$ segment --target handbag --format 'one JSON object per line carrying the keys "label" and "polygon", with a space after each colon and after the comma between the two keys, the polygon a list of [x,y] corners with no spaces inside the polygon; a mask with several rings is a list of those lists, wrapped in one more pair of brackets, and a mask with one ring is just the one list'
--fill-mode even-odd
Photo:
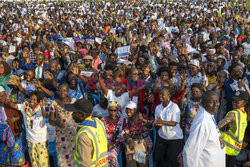
{"label": "handbag", "polygon": [[139,152],[147,153],[147,143],[145,139],[141,137],[143,136],[141,135],[139,135],[139,137],[135,139],[134,140],[132,136],[132,139],[135,144],[134,148],[130,148],[130,144],[129,146],[130,143],[126,143],[126,154],[135,154],[136,151],[141,151]]}

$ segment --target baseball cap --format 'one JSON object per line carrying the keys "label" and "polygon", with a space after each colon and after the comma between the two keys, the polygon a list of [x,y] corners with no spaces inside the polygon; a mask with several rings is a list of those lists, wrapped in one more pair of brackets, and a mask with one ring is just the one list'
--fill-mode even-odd
{"label": "baseball cap", "polygon": [[234,100],[239,101],[243,100],[248,101],[249,96],[248,92],[240,90],[236,92],[235,95],[231,98]]}
{"label": "baseball cap", "polygon": [[78,112],[90,114],[92,113],[93,107],[92,103],[89,100],[85,99],[78,99],[75,103],[71,104],[65,104],[64,107],[67,111],[72,112]]}
{"label": "baseball cap", "polygon": [[136,109],[137,108],[137,104],[135,102],[131,101],[129,102],[128,102],[125,108],[132,109]]}
{"label": "baseball cap", "polygon": [[194,59],[190,61],[189,64],[189,65],[193,65],[199,68],[200,68],[199,61],[196,59]]}

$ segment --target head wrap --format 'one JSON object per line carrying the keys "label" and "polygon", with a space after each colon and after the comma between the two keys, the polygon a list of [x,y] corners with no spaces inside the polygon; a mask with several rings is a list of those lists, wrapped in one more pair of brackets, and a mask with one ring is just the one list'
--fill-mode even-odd
{"label": "head wrap", "polygon": [[119,102],[111,101],[109,101],[108,108],[113,107],[114,107],[118,108],[119,106]]}

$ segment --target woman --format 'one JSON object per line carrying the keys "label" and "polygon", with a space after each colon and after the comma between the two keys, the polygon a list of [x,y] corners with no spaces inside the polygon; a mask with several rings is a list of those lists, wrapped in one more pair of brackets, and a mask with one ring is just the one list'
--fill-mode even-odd
{"label": "woman", "polygon": [[4,61],[0,61],[0,86],[5,86],[5,83],[9,81],[10,79],[11,73],[11,69],[10,65],[6,62]]}
{"label": "woman", "polygon": [[71,113],[72,112],[68,112],[64,109],[64,105],[73,103],[77,100],[72,98],[71,99],[68,95],[69,91],[69,88],[67,84],[63,84],[59,86],[59,89],[58,94],[59,98],[55,100],[51,103],[50,108],[49,122],[51,125],[56,127],[57,134],[56,137],[56,147],[58,163],[59,167],[74,166],[74,154],[71,152],[74,152],[75,148],[75,142],[76,128],[77,126],[72,118]]}
{"label": "woman", "polygon": [[84,97],[85,97],[84,89],[82,84],[82,80],[79,80],[78,77],[80,76],[74,75],[76,74],[69,72],[66,76],[66,82],[67,82],[69,86],[69,90],[68,93],[70,94],[68,94],[70,98],[80,99]]}
{"label": "woman", "polygon": [[180,102],[179,106],[182,111],[181,115],[182,117],[182,126],[184,130],[185,141],[186,141],[190,133],[190,130],[193,120],[197,114],[200,110],[201,104],[201,98],[202,90],[202,85],[198,83],[194,83],[191,87],[191,98],[185,98],[188,92],[188,89],[186,88],[180,101]]}
{"label": "woman", "polygon": [[23,121],[21,112],[14,110],[5,104],[4,103],[6,100],[6,94],[5,90],[1,85],[0,88],[0,104],[1,102],[0,111],[0,166],[21,166],[25,164],[25,159],[23,150],[22,133],[22,125],[21,125]]}
{"label": "woman", "polygon": [[155,125],[159,127],[155,151],[155,156],[156,166],[158,167],[163,166],[167,166],[166,162],[168,162],[166,160],[170,161],[170,166],[172,167],[176,167],[178,166],[177,159],[178,154],[180,153],[183,147],[183,134],[179,124],[180,122],[180,110],[177,104],[176,104],[170,100],[171,96],[169,88],[163,88],[160,93],[160,100],[163,102],[155,108]]}
{"label": "woman", "polygon": [[47,129],[45,117],[46,117],[45,104],[47,100],[46,99],[42,99],[42,95],[41,93],[37,91],[33,91],[30,95],[30,99],[22,104],[16,104],[9,100],[5,100],[7,101],[5,103],[9,105],[13,109],[21,111],[22,114],[24,118],[26,134],[26,138],[28,142],[28,150],[31,163],[31,166],[37,167],[38,166],[48,167],[49,165],[49,158],[47,146],[46,142],[47,140]]}
{"label": "woman", "polygon": [[108,138],[108,153],[109,163],[110,167],[119,167],[119,165],[117,157],[121,150],[121,134],[123,127],[123,119],[118,117],[117,115],[119,108],[119,103],[115,102],[110,102],[108,106],[108,108],[109,116],[103,118],[102,121],[103,122],[106,129],[106,133]]}
{"label": "woman", "polygon": [[[143,118],[141,113],[136,112],[137,106],[136,102],[130,101],[126,106],[126,111],[128,118],[125,120],[124,127],[123,135],[125,136],[126,148],[125,152],[127,165],[130,167],[135,167],[139,165],[140,167],[147,166],[147,156],[152,147],[152,141],[150,137],[148,132],[152,127],[152,123],[149,121]],[[143,152],[145,156],[141,161],[139,160],[134,160],[133,156],[135,155],[135,151],[139,151]]]}

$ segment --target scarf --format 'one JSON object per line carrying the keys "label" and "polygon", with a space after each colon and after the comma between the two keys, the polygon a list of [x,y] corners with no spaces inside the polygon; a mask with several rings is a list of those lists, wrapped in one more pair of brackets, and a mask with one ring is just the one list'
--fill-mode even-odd
{"label": "scarf", "polygon": [[32,122],[31,118],[40,110],[40,106],[38,105],[34,108],[36,109],[32,109],[29,104],[30,103],[26,101],[26,102],[23,103],[25,114],[26,112],[27,117],[26,122],[27,126],[32,126]]}

